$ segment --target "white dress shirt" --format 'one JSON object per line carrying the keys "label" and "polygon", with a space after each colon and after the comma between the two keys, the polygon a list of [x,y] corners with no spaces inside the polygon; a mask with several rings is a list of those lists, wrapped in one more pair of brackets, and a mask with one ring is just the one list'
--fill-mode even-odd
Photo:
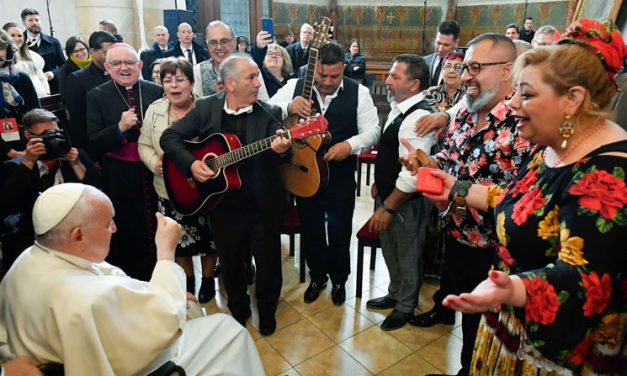
{"label": "white dress shirt", "polygon": [[[437,140],[435,136],[435,131],[433,131],[423,137],[417,137],[414,131],[414,127],[418,119],[423,116],[429,114],[429,112],[421,109],[416,109],[404,119],[400,126],[398,134],[399,142],[399,156],[403,156],[408,154],[408,150],[400,143],[400,139],[405,138],[415,149],[420,149],[429,155],[432,147],[436,144]],[[391,109],[384,127],[384,132],[392,123],[397,116],[407,111],[415,104],[424,99],[424,94],[421,92],[407,99],[400,103],[392,102]],[[407,193],[412,193],[416,191],[416,185],[417,177],[411,175],[411,172],[405,168],[402,168],[396,181],[395,186],[401,191]]]}
{"label": "white dress shirt", "polygon": [[[353,136],[346,140],[350,145],[352,149],[351,154],[358,154],[377,144],[380,137],[380,130],[379,121],[376,108],[371,97],[368,89],[359,83],[358,92],[358,99],[357,118],[358,134]],[[287,107],[292,100],[294,92],[298,79],[291,79],[267,102],[282,107],[283,118],[288,117],[288,112]],[[326,96],[323,100],[315,84],[313,90],[321,107],[321,112],[323,116],[334,98],[338,96],[339,90],[343,90],[343,81],[333,94]]]}

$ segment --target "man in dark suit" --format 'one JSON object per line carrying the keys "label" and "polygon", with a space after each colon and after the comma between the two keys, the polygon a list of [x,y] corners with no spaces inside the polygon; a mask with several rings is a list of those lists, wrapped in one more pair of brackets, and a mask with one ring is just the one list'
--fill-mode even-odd
{"label": "man in dark suit", "polygon": [[[224,282],[228,297],[228,306],[234,318],[244,326],[251,314],[250,299],[247,293],[245,262],[250,256],[246,248],[251,247],[257,269],[256,296],[259,315],[259,330],[262,335],[271,335],[276,329],[275,313],[282,287],[280,236],[280,230],[283,219],[285,196],[278,170],[280,163],[289,161],[291,156],[290,141],[279,137],[272,141],[271,148],[244,161],[238,169],[242,184],[239,190],[226,193],[218,204],[209,214],[214,232],[214,240],[222,266]],[[231,133],[237,135],[242,145],[247,145],[273,135],[282,127],[280,121],[281,109],[256,100],[260,86],[257,66],[249,56],[234,54],[221,63],[221,71],[225,92],[200,99],[196,102],[196,106],[182,119],[164,132],[161,139],[161,145],[167,158],[189,177],[204,183],[216,174],[202,161],[197,159],[187,151],[183,141],[197,137],[202,140],[215,133]]]}
{"label": "man in dark suit", "polygon": [[69,130],[73,145],[88,152],[93,159],[96,155],[91,150],[87,134],[86,115],[86,95],[88,91],[108,81],[110,76],[105,72],[104,65],[108,48],[117,41],[114,35],[105,31],[97,31],[92,33],[89,39],[90,53],[93,59],[93,61],[88,68],[71,73],[66,79],[65,100],[65,105],[68,110],[70,118]]}
{"label": "man in dark suit", "polygon": [[431,54],[424,56],[424,58],[428,65],[431,79],[430,86],[438,86],[442,81],[442,74],[441,74],[445,56],[450,52],[454,51],[459,42],[460,26],[456,21],[443,21],[438,27],[438,29],[434,45],[435,52]]}
{"label": "man in dark suit", "polygon": [[302,66],[307,64],[309,56],[309,45],[313,38],[313,28],[310,24],[306,23],[301,26],[300,33],[300,40],[289,45],[286,49],[291,60],[293,69],[296,71]]}
{"label": "man in dark suit", "polygon": [[141,280],[149,280],[153,267],[155,251],[154,246],[156,198],[152,182],[153,175],[140,160],[137,141],[144,114],[150,104],[163,95],[162,88],[150,82],[140,79],[141,62],[137,53],[133,47],[124,43],[115,43],[109,47],[106,57],[105,68],[111,77],[111,80],[87,92],[87,130],[93,153],[99,157],[102,167],[104,192],[111,198],[115,209],[117,230],[113,237],[108,261],[121,267],[128,275]]}
{"label": "man in dark suit", "polygon": [[534,19],[531,17],[526,17],[524,21],[523,27],[520,33],[520,39],[521,39],[527,42],[532,43],[533,38],[534,40],[535,33],[533,29],[534,25]]}
{"label": "man in dark suit", "polygon": [[26,42],[29,49],[36,52],[45,60],[44,71],[49,83],[52,95],[58,93],[58,83],[56,77],[65,62],[64,54],[61,46],[58,40],[41,32],[41,28],[38,10],[27,8],[21,12],[21,18],[26,30],[27,38]]}
{"label": "man in dark suit", "polygon": [[167,28],[162,25],[158,25],[153,30],[153,34],[155,41],[151,48],[145,50],[140,53],[140,59],[143,63],[142,72],[142,77],[146,80],[153,81],[151,69],[151,66],[155,60],[164,58],[167,51],[172,48],[172,46],[169,41],[169,33]]}
{"label": "man in dark suit", "polygon": [[194,41],[194,34],[191,26],[187,23],[181,23],[178,27],[177,32],[177,36],[179,40],[174,46],[173,48],[165,53],[165,57],[183,57],[188,59],[193,66],[205,60],[209,59],[209,52],[199,44]]}

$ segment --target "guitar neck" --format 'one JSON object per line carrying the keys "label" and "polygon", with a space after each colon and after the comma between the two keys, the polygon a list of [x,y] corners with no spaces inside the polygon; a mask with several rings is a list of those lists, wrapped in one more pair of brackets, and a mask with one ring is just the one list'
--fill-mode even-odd
{"label": "guitar neck", "polygon": [[291,131],[286,132],[281,134],[277,134],[255,142],[235,150],[223,154],[215,158],[206,160],[205,163],[214,171],[215,171],[240,162],[246,159],[262,152],[268,149],[270,149],[272,141],[278,137],[286,137],[291,139]]}
{"label": "guitar neck", "polygon": [[314,82],[314,77],[316,65],[316,62],[318,58],[318,49],[310,47],[307,70],[306,70],[302,96],[304,98],[307,100],[312,100],[312,94]]}

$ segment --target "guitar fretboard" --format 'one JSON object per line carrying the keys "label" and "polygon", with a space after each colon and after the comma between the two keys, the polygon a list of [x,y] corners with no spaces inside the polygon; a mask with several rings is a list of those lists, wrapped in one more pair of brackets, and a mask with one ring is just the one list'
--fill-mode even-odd
{"label": "guitar fretboard", "polygon": [[308,60],[308,64],[306,72],[304,81],[302,97],[308,100],[312,100],[312,93],[314,81],[314,77],[316,65],[316,62],[318,58],[318,49],[311,47]]}
{"label": "guitar fretboard", "polygon": [[287,137],[291,139],[291,131],[286,132],[281,134],[277,134],[255,142],[240,148],[221,155],[215,158],[206,160],[205,163],[214,171],[224,168],[230,165],[235,164],[243,160],[260,153],[270,148],[272,141],[278,137]]}

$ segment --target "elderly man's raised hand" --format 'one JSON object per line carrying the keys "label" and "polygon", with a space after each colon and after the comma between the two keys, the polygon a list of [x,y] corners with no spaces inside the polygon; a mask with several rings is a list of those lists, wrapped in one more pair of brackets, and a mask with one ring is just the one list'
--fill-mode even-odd
{"label": "elderly man's raised hand", "polygon": [[167,260],[174,261],[176,247],[182,239],[182,227],[176,221],[157,212],[156,214],[157,222],[157,229],[155,239],[157,250],[157,260]]}

